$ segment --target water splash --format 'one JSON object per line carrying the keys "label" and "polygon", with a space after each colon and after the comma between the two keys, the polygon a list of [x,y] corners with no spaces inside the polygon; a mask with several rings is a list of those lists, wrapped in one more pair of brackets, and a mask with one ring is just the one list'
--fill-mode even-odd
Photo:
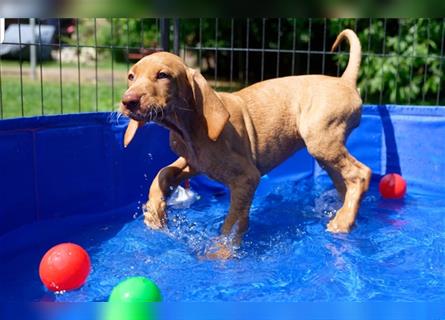
{"label": "water splash", "polygon": [[175,189],[171,187],[169,189],[173,191],[167,201],[167,205],[173,207],[171,208],[180,209],[185,209],[190,208],[191,205],[196,201],[200,199],[200,196],[192,190],[190,189],[183,188],[182,186],[179,186]]}

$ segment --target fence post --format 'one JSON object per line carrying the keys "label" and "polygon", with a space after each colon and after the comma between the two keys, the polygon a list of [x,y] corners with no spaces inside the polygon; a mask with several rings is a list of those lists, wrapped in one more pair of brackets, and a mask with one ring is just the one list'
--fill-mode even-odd
{"label": "fence post", "polygon": [[36,47],[35,22],[35,18],[30,18],[31,37],[31,41],[32,43],[30,46],[30,74],[32,79],[34,80],[37,78],[36,73]]}
{"label": "fence post", "polygon": [[176,18],[174,20],[174,24],[173,37],[174,35],[173,42],[173,50],[175,54],[179,56],[180,55],[179,40],[179,20],[180,19]]}
{"label": "fence post", "polygon": [[167,51],[169,51],[169,43],[170,45],[169,36],[169,19],[165,18],[161,18],[160,21],[161,42],[161,46],[162,50]]}

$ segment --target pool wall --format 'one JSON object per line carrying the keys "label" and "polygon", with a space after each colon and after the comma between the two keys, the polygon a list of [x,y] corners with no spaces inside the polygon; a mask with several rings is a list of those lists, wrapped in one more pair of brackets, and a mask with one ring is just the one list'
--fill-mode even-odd
{"label": "pool wall", "polygon": [[[130,218],[139,203],[145,201],[149,184],[158,170],[176,158],[168,146],[168,134],[166,130],[154,124],[147,125],[138,132],[134,140],[126,150],[121,144],[127,120],[122,118],[118,120],[109,113],[52,116],[5,120],[0,121],[0,239],[8,233],[22,226],[45,219],[61,218],[74,215],[83,216],[119,210]],[[445,192],[445,107],[433,107],[380,105],[376,106],[364,106],[361,125],[351,135],[347,145],[353,155],[372,168],[375,179],[388,172],[399,172],[406,178],[410,187],[416,186],[436,192]],[[317,176],[324,173],[303,149],[262,179],[272,181],[288,180],[310,175]],[[222,189],[219,185],[201,177],[193,181],[193,187],[209,191]],[[260,185],[258,193],[263,192]]]}

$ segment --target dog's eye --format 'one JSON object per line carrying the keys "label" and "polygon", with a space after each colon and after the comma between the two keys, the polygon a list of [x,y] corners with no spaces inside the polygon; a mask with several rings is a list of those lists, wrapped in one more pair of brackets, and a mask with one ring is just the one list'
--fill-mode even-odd
{"label": "dog's eye", "polygon": [[163,72],[159,72],[157,75],[157,79],[162,79],[169,78],[169,75],[167,73]]}
{"label": "dog's eye", "polygon": [[134,74],[129,74],[128,76],[128,80],[131,81],[135,80],[134,79]]}

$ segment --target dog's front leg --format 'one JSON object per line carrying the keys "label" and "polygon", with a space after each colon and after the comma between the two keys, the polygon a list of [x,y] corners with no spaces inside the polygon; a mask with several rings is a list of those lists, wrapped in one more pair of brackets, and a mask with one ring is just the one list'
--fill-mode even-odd
{"label": "dog's front leg", "polygon": [[186,159],[180,156],[176,161],[160,170],[152,182],[149,193],[149,199],[145,207],[144,214],[145,218],[144,221],[146,225],[154,229],[160,229],[164,227],[166,223],[166,215],[165,211],[166,207],[166,198],[176,186],[177,186],[184,180],[196,174],[195,171],[188,165]]}
{"label": "dog's front leg", "polygon": [[[249,213],[254,194],[260,179],[260,174],[256,168],[252,168],[251,170],[247,170],[244,175],[231,179],[231,183],[229,184],[230,194],[230,209],[221,229],[222,238],[211,248],[207,254],[207,257],[219,259],[227,259],[231,257],[233,253],[233,246],[238,246],[241,244],[242,238],[248,228],[249,222]],[[234,232],[232,241],[228,241],[231,236]]]}

